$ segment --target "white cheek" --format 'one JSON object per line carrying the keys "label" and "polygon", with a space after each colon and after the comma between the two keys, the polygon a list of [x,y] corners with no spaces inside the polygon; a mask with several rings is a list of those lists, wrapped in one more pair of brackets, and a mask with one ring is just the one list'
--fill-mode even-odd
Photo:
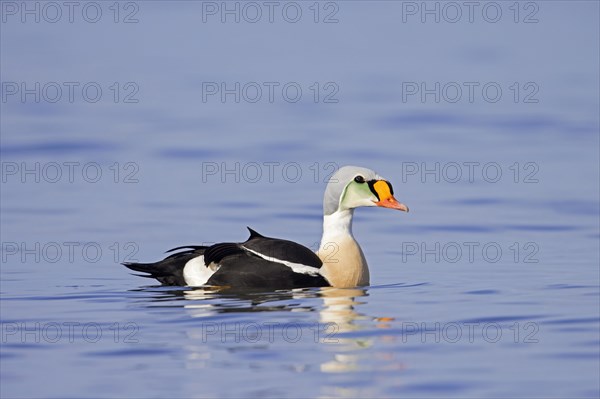
{"label": "white cheek", "polygon": [[369,207],[376,206],[375,202],[379,201],[378,200],[375,196],[371,196],[370,198],[359,198],[358,195],[354,194],[351,199],[350,197],[345,201],[348,208]]}
{"label": "white cheek", "polygon": [[379,200],[376,196],[373,195],[369,200],[369,203],[371,203],[367,206],[377,206],[376,203],[380,201]]}
{"label": "white cheek", "polygon": [[371,197],[370,199],[363,200],[359,206],[369,207],[376,206],[376,202],[379,200],[375,197]]}
{"label": "white cheek", "polygon": [[380,201],[379,200],[375,195],[372,195],[368,198],[357,199],[357,203],[356,207],[369,207],[376,206],[376,202]]}

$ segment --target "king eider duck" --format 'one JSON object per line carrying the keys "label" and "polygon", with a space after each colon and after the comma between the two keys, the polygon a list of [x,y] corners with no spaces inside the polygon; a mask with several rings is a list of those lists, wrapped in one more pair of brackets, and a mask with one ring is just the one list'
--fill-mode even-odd
{"label": "king eider duck", "polygon": [[290,241],[264,236],[249,228],[250,236],[244,243],[219,243],[209,246],[187,246],[175,248],[166,252],[179,251],[156,263],[122,263],[133,271],[148,273],[140,276],[154,278],[165,285],[190,286],[214,286],[238,289],[262,289],[267,290],[330,286],[344,288],[369,285],[369,270],[364,254],[352,234],[352,221],[354,208],[378,206],[408,212],[408,207],[394,199],[392,185],[372,170],[353,166],[346,166],[339,169],[331,178],[326,188],[323,205],[324,216],[322,241],[316,254],[303,245]]}

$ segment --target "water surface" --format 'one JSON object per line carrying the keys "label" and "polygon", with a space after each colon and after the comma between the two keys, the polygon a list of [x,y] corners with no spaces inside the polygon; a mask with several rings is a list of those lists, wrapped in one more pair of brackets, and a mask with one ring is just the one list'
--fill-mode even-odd
{"label": "water surface", "polygon": [[[321,2],[316,24],[314,3],[298,2],[303,18],[293,24],[276,12],[274,21],[236,21],[205,8],[225,3],[141,1],[121,3],[116,24],[113,4],[101,3],[102,19],[92,24],[76,13],[71,24],[66,9],[58,22],[21,20],[20,10],[5,9],[1,26],[1,101],[2,219],[0,396],[4,397],[598,397],[600,393],[599,150],[598,3],[561,1],[520,3],[518,16],[512,2],[500,2],[501,18],[482,17],[483,2],[469,22],[466,9],[455,23],[451,14],[421,18],[420,2]],[[130,275],[120,261],[157,261],[170,247],[247,239],[246,225],[266,235],[287,238],[315,248],[320,240],[323,192],[330,173],[346,163],[371,167],[391,181],[397,198],[411,208],[409,215],[382,209],[358,209],[353,230],[370,264],[372,286],[346,290],[318,289],[251,293],[221,292],[157,286],[155,281]],[[54,103],[51,83],[78,85],[71,102],[66,92]],[[294,103],[278,89],[288,85],[301,88],[303,96]],[[103,95],[94,103],[79,90],[91,82]],[[238,94],[206,94],[223,83]],[[34,89],[40,83],[39,97],[10,90]],[[272,102],[267,95],[268,84],[278,88]],[[452,12],[441,3],[428,2],[429,7]],[[256,84],[264,95],[254,103]],[[503,95],[496,100],[492,91],[499,87]]]}

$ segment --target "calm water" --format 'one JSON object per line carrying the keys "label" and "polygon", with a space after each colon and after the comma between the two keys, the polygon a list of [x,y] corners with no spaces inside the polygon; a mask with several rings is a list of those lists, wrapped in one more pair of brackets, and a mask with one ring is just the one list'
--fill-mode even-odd
{"label": "calm water", "polygon": [[[558,1],[477,3],[471,14],[469,8],[428,1],[429,15],[421,2],[277,2],[272,10],[261,3],[140,1],[79,3],[73,9],[31,1],[28,15],[20,2],[2,2],[1,47],[1,93],[2,219],[0,395],[4,398],[63,397],[596,397],[600,396],[599,151],[599,3]],[[226,293],[157,286],[154,281],[130,275],[119,263],[126,260],[153,261],[177,245],[246,240],[248,225],[264,234],[292,239],[314,248],[321,237],[321,198],[329,174],[345,163],[372,167],[392,182],[398,199],[411,207],[409,215],[380,209],[359,209],[353,230],[369,260],[372,286],[348,290],[315,289],[258,293]]]}

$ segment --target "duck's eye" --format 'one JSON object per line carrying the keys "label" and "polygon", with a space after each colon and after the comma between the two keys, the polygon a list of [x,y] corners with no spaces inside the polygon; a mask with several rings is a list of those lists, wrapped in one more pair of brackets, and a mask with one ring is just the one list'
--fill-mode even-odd
{"label": "duck's eye", "polygon": [[360,175],[359,175],[355,177],[354,181],[358,183],[364,183],[365,181],[364,177]]}

